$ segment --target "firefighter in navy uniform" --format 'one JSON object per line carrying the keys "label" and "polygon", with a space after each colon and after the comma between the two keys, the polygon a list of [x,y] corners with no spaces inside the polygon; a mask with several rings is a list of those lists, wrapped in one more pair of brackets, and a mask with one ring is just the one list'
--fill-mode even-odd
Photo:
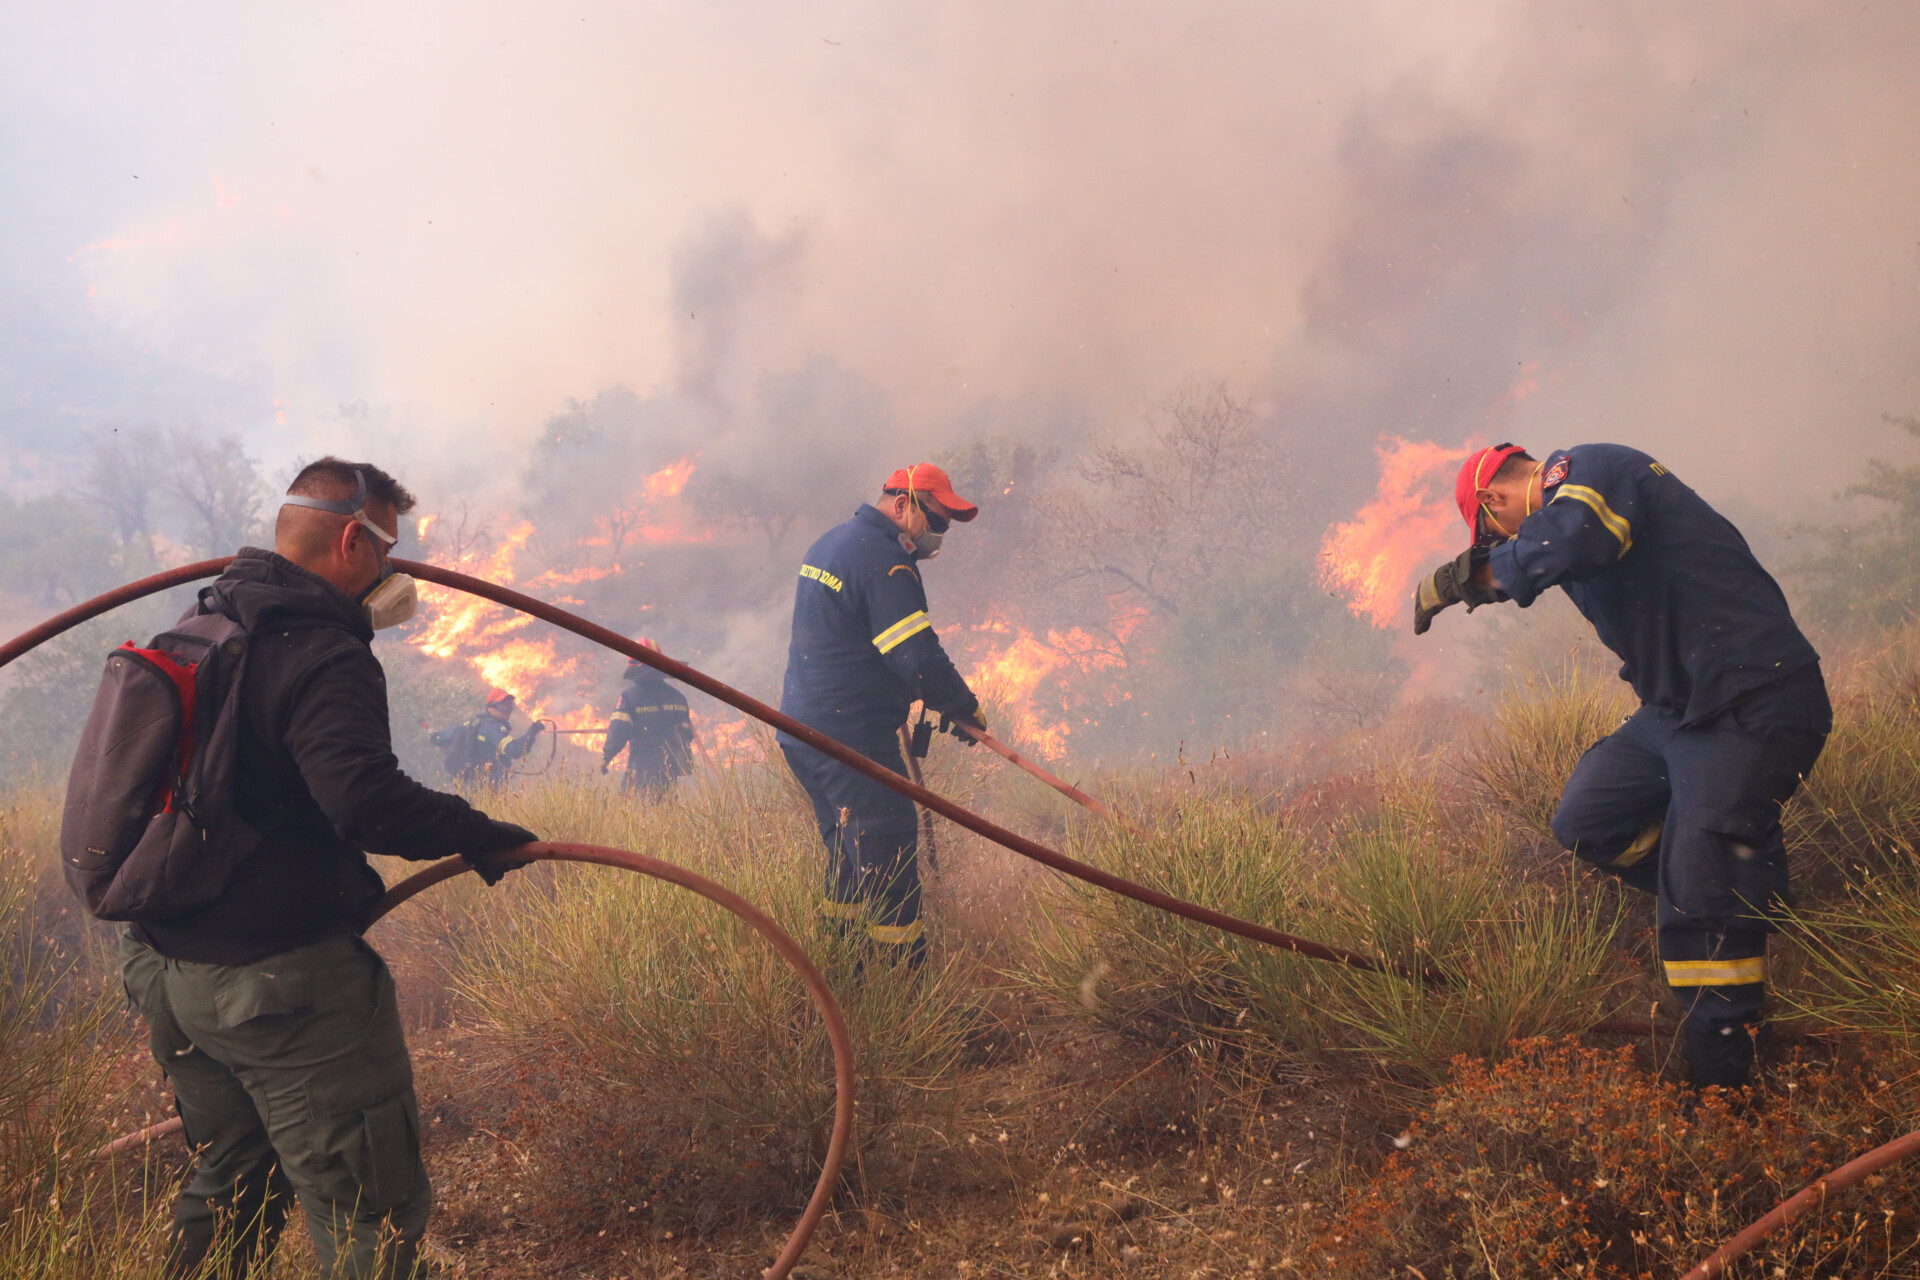
{"label": "firefighter in navy uniform", "polygon": [[511,765],[529,751],[544,728],[542,722],[535,720],[523,734],[513,735],[510,722],[518,701],[512,693],[496,688],[487,693],[483,712],[462,725],[433,734],[431,742],[448,750],[443,765],[456,781],[466,783],[484,781],[495,784],[504,783]]}
{"label": "firefighter in navy uniform", "polygon": [[1527,608],[1548,588],[1560,585],[1614,654],[1643,705],[1619,729],[1589,749],[1573,771],[1551,825],[1556,838],[1577,857],[1657,897],[1658,948],[1667,982],[1684,1006],[1691,1079],[1697,1086],[1746,1084],[1764,992],[1766,940],[1789,889],[1780,810],[1818,758],[1833,721],[1818,655],[1792,619],[1786,599],[1734,526],[1653,458],[1628,447],[1594,443],[1552,453],[1539,462],[1512,444],[1479,451],[1462,467],[1455,495],[1476,545],[1420,583],[1415,600],[1416,635],[1445,607],[1511,601]]}
{"label": "firefighter in navy uniform", "polygon": [[[944,651],[932,627],[918,565],[935,554],[951,521],[972,521],[978,509],[955,494],[944,470],[924,463],[892,473],[878,498],[812,544],[800,569],[781,711],[905,777],[899,734],[916,699],[945,718],[985,728],[978,701]],[[783,734],[777,739],[791,769],[811,799],[828,856],[823,912],[847,928],[861,927],[881,953],[918,963],[924,954],[917,855],[918,823],[913,803],[902,795]]]}
{"label": "firefighter in navy uniform", "polygon": [[[635,659],[628,662],[624,677],[627,684],[608,726],[600,771],[605,775],[623,750],[631,751],[621,788],[627,793],[642,792],[657,802],[669,793],[675,779],[691,772],[693,735],[690,712],[685,696],[654,668]],[[644,636],[637,643],[657,652],[660,646]]]}

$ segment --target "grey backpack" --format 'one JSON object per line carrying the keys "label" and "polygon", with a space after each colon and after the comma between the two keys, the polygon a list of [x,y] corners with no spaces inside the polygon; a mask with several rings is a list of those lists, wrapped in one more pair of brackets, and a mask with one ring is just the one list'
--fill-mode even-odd
{"label": "grey backpack", "polygon": [[240,722],[239,691],[248,648],[245,628],[220,613],[191,615],[141,649],[126,643],[110,655],[70,771],[61,832],[61,851],[67,883],[97,919],[146,922],[183,915],[210,904],[226,889],[235,867],[259,846],[263,834],[234,811],[234,780]]}

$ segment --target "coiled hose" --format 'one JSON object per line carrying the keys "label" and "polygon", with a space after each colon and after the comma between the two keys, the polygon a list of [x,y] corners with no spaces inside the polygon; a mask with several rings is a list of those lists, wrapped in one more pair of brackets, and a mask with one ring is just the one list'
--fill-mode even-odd
{"label": "coiled hose", "polygon": [[[718,680],[566,610],[511,589],[435,565],[394,559],[393,566],[421,581],[460,590],[533,616],[650,666],[769,725],[994,843],[1057,871],[1153,907],[1238,936],[1313,958],[1376,972],[1392,972],[1415,981],[1440,981],[1432,969],[1413,970],[1341,947],[1315,942],[1172,897],[1066,856],[1004,828],[874,762],[834,740]],[[527,849],[554,851],[533,856],[622,866],[684,885],[747,918],[798,970],[840,1038],[835,1038],[837,1109],[828,1165],[799,1225],[769,1276],[781,1280],[796,1262],[825,1207],[851,1127],[852,1059],[836,1004],[810,960],[774,923],[728,890],[683,869],[635,854],[580,845],[538,844]],[[1756,1222],[1683,1279],[1717,1277],[1733,1258],[1822,1202],[1827,1192],[1848,1186],[1870,1172],[1920,1150],[1920,1130],[1876,1149],[1816,1182]],[[0,647],[0,667],[73,626],[135,599],[225,571],[231,556],[175,568],[126,585],[69,609]],[[439,863],[390,890],[377,905],[382,913],[421,888],[466,869],[458,858]],[[177,1120],[122,1138],[102,1149],[109,1153],[159,1135]],[[1652,1030],[1639,1024],[1618,1024],[1607,1029],[1634,1032]]]}

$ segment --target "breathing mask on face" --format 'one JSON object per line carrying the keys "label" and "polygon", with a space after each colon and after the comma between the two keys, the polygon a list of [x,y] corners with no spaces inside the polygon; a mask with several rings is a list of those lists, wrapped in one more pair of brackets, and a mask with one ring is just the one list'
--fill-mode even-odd
{"label": "breathing mask on face", "polygon": [[916,494],[908,490],[909,510],[917,510],[923,519],[923,528],[919,533],[911,536],[904,532],[899,535],[903,548],[909,551],[916,561],[931,559],[938,555],[946,532],[951,527],[949,518],[930,511],[923,505]]}
{"label": "breathing mask on face", "polygon": [[411,619],[418,608],[417,584],[410,575],[395,572],[387,561],[385,552],[399,540],[381,528],[366,513],[369,492],[362,472],[355,468],[355,492],[347,501],[290,495],[283,498],[283,505],[299,506],[348,516],[374,536],[383,571],[380,578],[360,597],[373,629],[380,630],[399,625]]}
{"label": "breathing mask on face", "polygon": [[402,624],[413,618],[418,606],[417,582],[408,574],[390,572],[362,598],[372,629],[377,631]]}

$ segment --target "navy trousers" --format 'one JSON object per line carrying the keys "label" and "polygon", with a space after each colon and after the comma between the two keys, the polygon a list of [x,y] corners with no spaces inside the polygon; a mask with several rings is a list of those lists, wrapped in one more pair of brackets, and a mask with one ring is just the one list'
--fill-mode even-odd
{"label": "navy trousers", "polygon": [[[809,796],[828,856],[822,905],[823,914],[849,928],[862,928],[869,941],[916,964],[925,953],[917,847],[919,822],[913,801],[794,739],[781,735],[778,741],[791,771]],[[907,774],[896,734],[847,744],[864,756],[903,777]]]}
{"label": "navy trousers", "polygon": [[1819,668],[1811,668],[1745,696],[1726,712],[1703,725],[1683,726],[1678,712],[1645,705],[1612,734],[1589,749],[1575,769],[1551,824],[1555,837],[1579,858],[1657,897],[1658,946],[1667,982],[1686,1009],[1685,1030],[1695,1084],[1745,1084],[1753,1059],[1751,1028],[1764,1000],[1766,937],[1788,892],[1789,875],[1780,822],[1781,807],[1812,768],[1832,727],[1831,708]]}

